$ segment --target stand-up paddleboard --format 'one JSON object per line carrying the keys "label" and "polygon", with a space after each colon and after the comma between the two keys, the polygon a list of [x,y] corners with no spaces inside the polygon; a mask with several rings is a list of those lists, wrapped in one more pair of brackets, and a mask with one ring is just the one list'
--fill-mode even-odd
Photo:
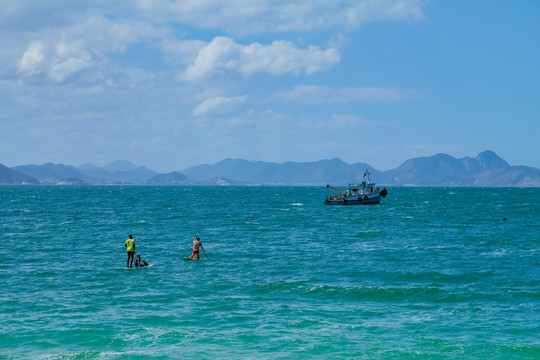
{"label": "stand-up paddleboard", "polygon": [[150,264],[150,265],[142,267],[138,267],[132,266],[134,267],[128,267],[122,269],[128,270],[139,269],[146,268],[150,268],[154,266],[154,264]]}
{"label": "stand-up paddleboard", "polygon": [[197,260],[199,259],[187,257],[184,257],[184,260],[187,261],[193,260]]}

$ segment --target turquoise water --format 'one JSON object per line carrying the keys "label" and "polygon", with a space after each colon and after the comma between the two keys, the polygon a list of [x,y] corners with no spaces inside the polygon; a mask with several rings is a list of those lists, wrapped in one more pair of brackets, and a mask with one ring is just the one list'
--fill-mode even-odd
{"label": "turquoise water", "polygon": [[[539,359],[540,351],[540,189],[472,188],[392,188],[379,206],[324,206],[325,188],[279,187],[20,187],[0,186],[0,358],[85,359],[172,359],[177,358],[270,359],[339,358],[374,359]],[[126,270],[124,241],[133,233],[139,254],[154,268]],[[188,262],[181,260],[190,254],[194,235],[200,236],[209,259]]]}

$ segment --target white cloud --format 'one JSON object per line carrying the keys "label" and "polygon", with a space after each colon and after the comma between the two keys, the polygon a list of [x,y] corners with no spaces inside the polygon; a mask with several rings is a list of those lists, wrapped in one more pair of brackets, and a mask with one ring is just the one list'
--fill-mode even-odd
{"label": "white cloud", "polygon": [[353,29],[366,23],[381,20],[421,20],[425,18],[422,9],[427,0],[358,0],[354,1],[344,0],[301,0],[292,2],[288,0],[260,0],[247,2],[243,0],[187,0],[172,2],[167,2],[152,0],[142,0],[137,3],[137,9],[129,9],[149,18],[160,21],[175,22],[203,29],[223,29],[231,34],[249,34],[265,32],[307,31],[341,27]]}
{"label": "white cloud", "polygon": [[43,61],[44,55],[44,48],[41,42],[31,42],[18,63],[19,71],[24,72],[28,74],[32,74],[37,72],[39,68]]}
{"label": "white cloud", "polygon": [[71,78],[82,71],[94,71],[94,76],[87,77],[93,82],[97,77],[103,78],[100,73],[111,73],[109,61],[113,53],[123,53],[129,45],[163,38],[167,36],[167,30],[154,27],[141,21],[113,20],[107,19],[101,16],[91,16],[83,21],[64,26],[55,27],[40,31],[31,36],[40,40],[32,40],[18,62],[18,68],[20,73],[26,76],[45,75],[52,83],[61,83]]}
{"label": "white cloud", "polygon": [[96,48],[95,53],[114,52],[124,52],[127,46],[131,44],[165,38],[168,34],[168,30],[163,27],[157,27],[143,19],[134,20],[116,19],[112,20],[101,16],[95,16],[90,18],[84,23],[74,25],[65,29],[66,36],[82,42],[89,47]]}
{"label": "white cloud", "polygon": [[[141,0],[135,3],[123,3],[111,4],[105,1],[97,1],[90,4],[52,1],[44,5],[31,6],[23,2],[10,5],[5,14],[0,14],[0,22],[5,22],[9,28],[20,27],[26,30],[18,42],[29,43],[23,54],[17,56],[17,66],[20,74],[27,76],[43,75],[55,83],[66,81],[83,70],[107,73],[109,60],[116,53],[122,53],[132,44],[157,41],[158,47],[165,55],[170,64],[188,66],[186,70],[179,78],[193,80],[229,73],[235,75],[248,76],[258,73],[266,73],[275,75],[304,73],[310,74],[329,68],[341,59],[336,40],[326,49],[311,45],[304,49],[289,41],[278,40],[269,44],[253,43],[245,45],[237,43],[230,37],[217,36],[210,43],[199,40],[181,40],[182,33],[177,31],[185,25],[208,29],[218,29],[242,35],[266,32],[295,31],[309,31],[333,27],[354,28],[366,22],[378,20],[422,19],[424,0],[361,0],[351,3],[345,0],[327,1],[300,1],[292,3],[284,0],[260,0],[247,3],[242,0],[187,0],[179,2],[162,2],[150,0]],[[64,55],[57,49],[62,46],[79,49],[78,53],[72,56]],[[45,11],[54,15],[42,16]]]}
{"label": "white cloud", "polygon": [[204,41],[198,40],[179,40],[181,41],[169,38],[165,38],[161,43],[161,47],[167,57],[168,61],[174,64],[178,64],[187,65],[194,63],[200,50],[208,44]]}
{"label": "white cloud", "polygon": [[374,100],[379,101],[402,101],[414,98],[417,93],[413,90],[405,91],[392,87],[368,87],[342,88],[336,89],[324,86],[302,85],[294,87],[292,90],[278,92],[273,97],[284,102],[317,104],[340,103],[346,103],[358,101]]}
{"label": "white cloud", "polygon": [[57,83],[63,82],[74,74],[80,71],[94,67],[94,62],[90,53],[82,48],[80,42],[74,44],[60,43],[55,46],[55,57],[52,61],[49,71],[49,76],[51,80]]}
{"label": "white cloud", "polygon": [[[74,74],[82,70],[91,68],[95,65],[91,54],[83,48],[84,45],[80,42],[67,44],[69,43],[46,44],[50,49],[45,52],[45,45],[40,42],[31,42],[19,62],[19,71],[27,76],[33,76],[38,74],[45,73],[50,80],[55,83],[60,83],[64,81]],[[45,53],[49,54],[46,57]]]}
{"label": "white cloud", "polygon": [[292,43],[288,41],[275,41],[270,45],[265,46],[258,43],[254,43],[247,46],[235,43],[233,39],[225,37],[215,37],[209,44],[201,48],[196,59],[179,78],[193,80],[229,73],[238,73],[245,77],[258,73],[266,72],[275,75],[279,75],[287,73],[293,73],[297,74],[303,71],[308,74],[325,69],[339,61],[340,55],[338,51],[334,49],[321,50],[318,46],[310,46],[306,49],[299,49]]}
{"label": "white cloud", "polygon": [[114,2],[99,0],[88,2],[56,0],[51,0],[44,2],[12,1],[4,1],[3,10],[0,14],[0,23],[13,27],[20,26],[20,19],[27,19],[30,27],[45,28],[59,24],[83,22],[94,14],[103,14],[107,19],[119,14],[125,18],[138,18],[147,23],[175,23],[201,29],[221,29],[231,34],[249,34],[267,32],[308,31],[332,28],[356,28],[368,22],[384,20],[421,20],[425,17],[422,10],[428,0],[297,0],[292,2],[288,0],[254,0],[250,1],[240,0],[196,0],[166,1],[156,0],[120,1]]}
{"label": "white cloud", "polygon": [[70,58],[66,60],[53,65],[50,72],[50,76],[53,81],[59,83],[64,81],[68,78],[73,74],[80,71],[91,67],[92,63],[90,59],[86,58]]}
{"label": "white cloud", "polygon": [[247,99],[247,94],[242,96],[232,97],[229,98],[225,97],[215,97],[207,99],[200,103],[193,111],[193,115],[200,117],[209,115],[216,116],[223,116],[231,113],[238,109]]}
{"label": "white cloud", "polygon": [[402,19],[423,20],[425,17],[422,11],[422,6],[427,2],[424,0],[367,0],[365,1],[359,1],[344,9],[342,13],[346,26],[350,28],[356,28],[366,23],[383,20],[398,20]]}

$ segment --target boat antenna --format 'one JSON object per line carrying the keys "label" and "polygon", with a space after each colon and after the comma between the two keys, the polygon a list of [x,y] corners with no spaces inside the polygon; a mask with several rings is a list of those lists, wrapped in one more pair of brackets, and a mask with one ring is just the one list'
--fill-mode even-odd
{"label": "boat antenna", "polygon": [[370,182],[371,182],[370,177],[370,173],[369,169],[366,168],[366,171],[364,173],[364,178],[367,178],[367,181]]}

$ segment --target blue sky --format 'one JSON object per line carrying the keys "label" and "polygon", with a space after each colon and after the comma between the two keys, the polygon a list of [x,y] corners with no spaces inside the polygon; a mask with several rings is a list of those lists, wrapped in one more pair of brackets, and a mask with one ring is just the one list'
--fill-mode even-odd
{"label": "blue sky", "polygon": [[366,162],[380,170],[393,169],[409,158],[445,153],[461,159],[491,149],[513,165],[540,166],[540,1],[502,1],[340,0],[330,1],[240,0],[130,1],[0,1],[0,63],[0,163],[10,166],[47,163],[106,165],[121,158],[163,173],[231,157],[276,162],[317,160],[338,157],[349,163]]}

